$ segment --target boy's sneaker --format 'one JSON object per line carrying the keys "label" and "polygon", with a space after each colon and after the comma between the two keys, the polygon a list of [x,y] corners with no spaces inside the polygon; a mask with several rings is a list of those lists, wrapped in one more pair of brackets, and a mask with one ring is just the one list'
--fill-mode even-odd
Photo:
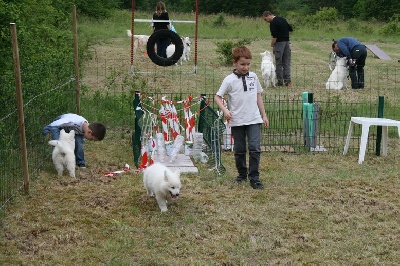
{"label": "boy's sneaker", "polygon": [[85,164],[79,164],[77,165],[79,169],[86,169],[86,168]]}
{"label": "boy's sneaker", "polygon": [[247,181],[247,177],[239,176],[237,176],[235,180],[238,184],[239,183],[246,182]]}
{"label": "boy's sneaker", "polygon": [[250,184],[253,189],[262,189],[264,188],[262,183],[258,180],[252,180],[251,179]]}

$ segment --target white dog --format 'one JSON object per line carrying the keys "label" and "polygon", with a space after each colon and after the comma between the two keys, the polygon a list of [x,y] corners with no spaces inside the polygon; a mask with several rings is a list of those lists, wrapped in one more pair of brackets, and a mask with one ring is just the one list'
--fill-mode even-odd
{"label": "white dog", "polygon": [[335,67],[326,83],[326,89],[330,89],[341,90],[342,88],[346,88],[347,68],[346,58],[342,57],[337,59]]}
{"label": "white dog", "polygon": [[[139,46],[140,51],[142,51],[141,48],[144,47],[146,48],[147,43],[150,36],[148,35],[134,35],[134,52],[136,55],[136,50]],[[127,33],[127,35],[130,39],[132,36],[131,29],[130,31],[128,28]]]}
{"label": "white dog", "polygon": [[[178,61],[177,61],[176,65],[182,65],[182,62],[185,61],[189,61],[190,53],[190,45],[191,43],[189,37],[183,37],[182,39],[181,37],[183,44],[183,51],[182,55]],[[167,48],[166,53],[168,58],[172,56],[174,54],[175,50],[175,46],[174,44],[170,44]]]}
{"label": "white dog", "polygon": [[75,156],[74,152],[75,148],[75,132],[76,131],[72,130],[67,134],[63,128],[60,132],[59,140],[52,140],[48,142],[50,145],[54,146],[52,156],[53,163],[56,169],[59,176],[62,176],[64,168],[65,167],[71,177],[75,178]]}
{"label": "white dog", "polygon": [[189,61],[191,52],[190,48],[191,42],[189,37],[187,36],[188,37],[183,37],[182,39],[184,47],[183,53],[182,57],[183,55],[183,61]]}
{"label": "white dog", "polygon": [[268,51],[264,51],[266,52],[260,53],[260,54],[262,58],[261,67],[261,71],[263,80],[266,87],[270,86],[275,87],[275,78],[276,74],[275,71],[275,67],[273,63],[273,59],[270,52]]}
{"label": "white dog", "polygon": [[[166,50],[167,58],[169,58],[174,54],[175,50],[175,46],[174,44],[170,44],[167,48]],[[174,64],[176,65],[182,65],[183,59],[183,53],[179,60]]]}
{"label": "white dog", "polygon": [[162,213],[167,211],[167,200],[176,200],[179,195],[181,186],[180,177],[180,169],[173,173],[173,172],[161,163],[155,163],[144,170],[143,179],[144,187],[146,188],[148,196],[155,197]]}

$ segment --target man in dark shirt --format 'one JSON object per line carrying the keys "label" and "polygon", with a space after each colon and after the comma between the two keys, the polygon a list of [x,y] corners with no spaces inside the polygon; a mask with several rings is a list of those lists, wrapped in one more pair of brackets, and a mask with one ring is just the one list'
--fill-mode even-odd
{"label": "man in dark shirt", "polygon": [[278,83],[278,86],[291,86],[291,71],[290,67],[291,61],[291,50],[290,46],[289,33],[293,31],[292,27],[285,18],[273,15],[270,11],[265,11],[263,14],[263,18],[266,22],[270,23],[270,30],[272,38],[271,41],[271,47],[273,47],[273,52],[275,57],[276,67],[276,75]]}

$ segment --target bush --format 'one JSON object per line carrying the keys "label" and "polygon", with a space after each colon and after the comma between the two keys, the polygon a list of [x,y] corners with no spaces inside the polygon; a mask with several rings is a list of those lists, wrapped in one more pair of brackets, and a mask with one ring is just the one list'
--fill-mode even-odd
{"label": "bush", "polygon": [[336,8],[327,7],[323,7],[318,11],[317,11],[315,15],[311,15],[306,17],[306,21],[308,25],[314,29],[318,29],[323,26],[326,26],[327,24],[334,23],[338,20],[338,12]]}
{"label": "bush", "polygon": [[398,15],[394,15],[387,24],[380,29],[379,33],[384,36],[399,35],[400,35],[400,14]]}
{"label": "bush", "polygon": [[225,17],[223,13],[220,13],[218,17],[213,21],[213,26],[216,27],[223,27],[227,26],[227,21],[226,23]]}
{"label": "bush", "polygon": [[232,64],[232,49],[235,47],[249,44],[252,42],[248,39],[243,39],[241,40],[236,42],[228,41],[217,42],[216,44],[217,48],[216,51],[219,55],[219,59],[222,65],[228,66]]}

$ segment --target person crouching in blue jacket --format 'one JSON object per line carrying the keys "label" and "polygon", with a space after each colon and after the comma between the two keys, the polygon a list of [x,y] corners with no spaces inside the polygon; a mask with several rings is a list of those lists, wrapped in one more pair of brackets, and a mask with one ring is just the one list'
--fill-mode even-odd
{"label": "person crouching in blue jacket", "polygon": [[367,54],[367,50],[365,45],[360,42],[355,38],[351,37],[344,37],[337,40],[337,41],[333,40],[332,49],[338,56],[347,58],[349,67],[349,77],[350,75],[352,89],[364,89],[364,83],[365,85],[364,76],[364,68],[366,60]]}

